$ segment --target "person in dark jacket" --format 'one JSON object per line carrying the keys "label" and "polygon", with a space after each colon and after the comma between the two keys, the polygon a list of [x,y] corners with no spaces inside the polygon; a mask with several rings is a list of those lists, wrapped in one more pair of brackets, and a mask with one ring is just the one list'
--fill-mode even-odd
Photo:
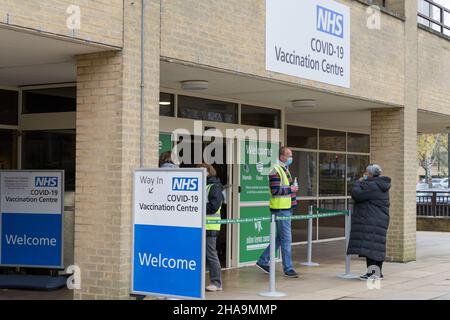
{"label": "person in dark jacket", "polygon": [[220,233],[221,226],[217,224],[208,224],[208,221],[221,220],[221,208],[224,201],[223,194],[223,187],[221,182],[217,175],[216,171],[212,165],[207,164],[203,164],[198,167],[207,169],[207,194],[206,213],[207,217],[206,232],[206,263],[209,269],[210,275],[210,285],[206,287],[206,290],[212,292],[222,291],[221,267],[216,246],[217,244],[217,238]]}
{"label": "person in dark jacket", "polygon": [[383,278],[382,269],[386,254],[386,238],[389,225],[389,209],[390,205],[389,196],[389,191],[391,187],[391,179],[382,175],[382,170],[379,165],[373,164],[368,166],[364,175],[354,186],[352,192],[352,198],[354,201],[354,206],[352,214],[352,218],[350,239],[347,253],[358,255],[366,258],[368,271],[365,275],[361,276],[361,280],[366,280],[372,277],[377,276],[382,279]]}

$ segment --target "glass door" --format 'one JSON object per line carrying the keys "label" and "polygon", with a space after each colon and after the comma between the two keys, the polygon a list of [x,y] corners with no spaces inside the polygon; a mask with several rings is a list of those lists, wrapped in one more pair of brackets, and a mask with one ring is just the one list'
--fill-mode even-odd
{"label": "glass door", "polygon": [[0,130],[0,170],[17,169],[17,131],[13,130]]}

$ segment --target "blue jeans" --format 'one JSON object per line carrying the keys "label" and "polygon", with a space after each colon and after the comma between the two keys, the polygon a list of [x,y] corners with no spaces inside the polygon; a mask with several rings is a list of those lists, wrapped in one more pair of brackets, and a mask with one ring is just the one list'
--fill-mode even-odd
{"label": "blue jeans", "polygon": [[[291,220],[282,220],[280,221],[276,221],[277,232],[276,237],[276,247],[277,251],[281,246],[282,259],[284,272],[288,271],[293,270],[292,261],[292,252],[291,248],[292,240],[291,224]],[[268,266],[270,261],[270,245],[269,245],[258,260],[258,263],[265,266]],[[276,214],[277,217],[283,217],[292,216],[292,209],[287,209],[285,210],[271,210],[271,212]]]}

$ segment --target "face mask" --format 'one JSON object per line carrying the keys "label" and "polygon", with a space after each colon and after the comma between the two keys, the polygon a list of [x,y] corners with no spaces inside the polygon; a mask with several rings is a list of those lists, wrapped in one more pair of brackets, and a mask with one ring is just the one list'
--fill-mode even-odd
{"label": "face mask", "polygon": [[369,177],[366,175],[364,175],[363,178],[364,181],[367,181]]}
{"label": "face mask", "polygon": [[285,162],[286,166],[288,166],[292,165],[293,161],[293,158],[291,157],[289,157],[286,162],[286,164]]}

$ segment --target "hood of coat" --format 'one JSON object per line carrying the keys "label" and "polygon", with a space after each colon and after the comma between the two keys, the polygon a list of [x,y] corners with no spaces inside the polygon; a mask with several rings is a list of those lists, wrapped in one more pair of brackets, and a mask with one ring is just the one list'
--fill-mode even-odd
{"label": "hood of coat", "polygon": [[391,178],[383,176],[379,176],[381,177],[374,177],[372,180],[373,182],[377,184],[382,191],[385,192],[389,191],[391,187]]}
{"label": "hood of coat", "polygon": [[207,177],[207,185],[214,184],[221,184],[221,180],[216,176],[211,176],[213,177]]}
{"label": "hood of coat", "polygon": [[179,168],[176,164],[167,162],[168,163],[163,163],[161,166],[161,168],[171,168],[176,169],[174,168]]}

